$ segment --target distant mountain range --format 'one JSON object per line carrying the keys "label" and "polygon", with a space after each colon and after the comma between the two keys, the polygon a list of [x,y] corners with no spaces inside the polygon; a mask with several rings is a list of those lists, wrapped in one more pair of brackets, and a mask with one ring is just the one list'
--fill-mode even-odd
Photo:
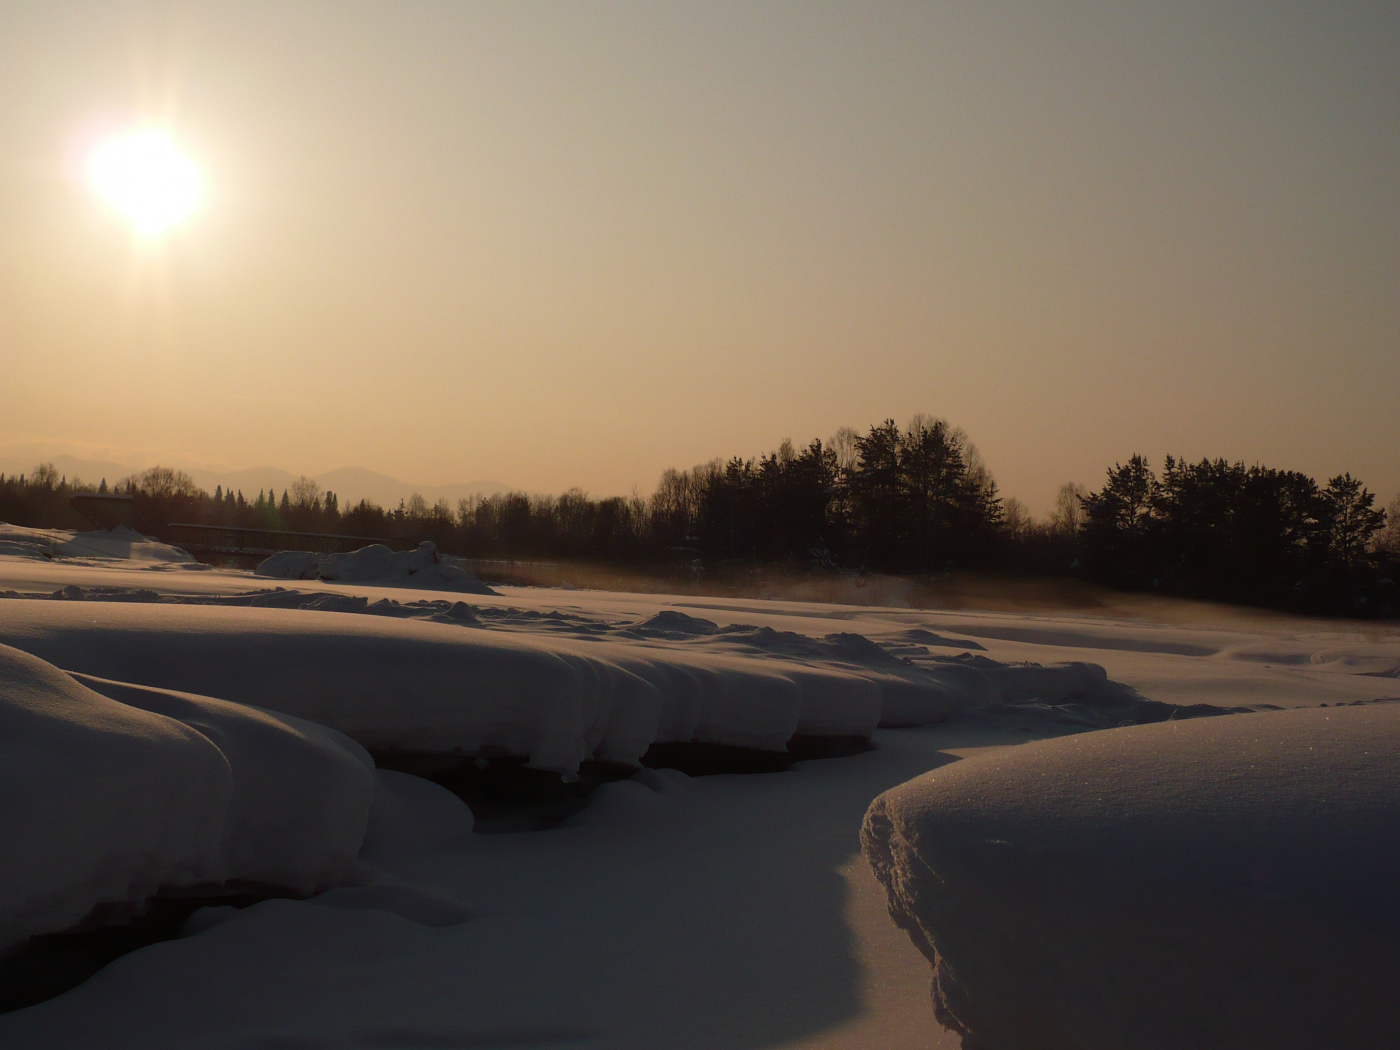
{"label": "distant mountain range", "polygon": [[[431,504],[444,497],[454,506],[458,499],[475,495],[485,496],[509,491],[509,487],[500,482],[488,480],[441,485],[417,485],[360,467],[346,467],[311,476],[325,489],[337,493],[342,511],[364,499],[392,509],[415,493],[420,494]],[[273,466],[232,471],[188,470],[195,482],[212,493],[218,485],[226,490],[241,491],[250,501],[261,491],[271,490],[279,496],[300,476]],[[110,485],[136,472],[138,468],[109,461],[88,460],[68,455],[57,455],[48,459],[62,476],[95,482],[105,479]],[[29,473],[35,462],[8,462],[13,457],[4,457],[0,462],[0,472],[8,474]]]}

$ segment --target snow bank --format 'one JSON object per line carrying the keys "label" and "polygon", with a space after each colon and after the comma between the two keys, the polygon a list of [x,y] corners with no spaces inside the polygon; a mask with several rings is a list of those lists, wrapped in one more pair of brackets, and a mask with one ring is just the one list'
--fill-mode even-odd
{"label": "snow bank", "polygon": [[353,864],[363,840],[374,789],[372,766],[356,744],[325,728],[210,699],[92,680],[82,683],[34,656],[0,645],[0,837],[9,861],[0,866],[0,951],[36,934],[68,929],[100,905],[133,912],[158,891],[218,886],[233,881],[277,886],[300,894],[333,885]]}
{"label": "snow bank", "polygon": [[82,563],[100,563],[106,561],[119,561],[154,567],[201,569],[206,568],[184,550],[147,537],[125,526],[90,532],[32,529],[0,523],[0,555],[49,560],[53,559],[70,560]]}
{"label": "snow bank", "polygon": [[[671,618],[644,630],[665,631],[665,637],[640,637],[639,625],[605,626],[582,636],[551,627],[558,617],[501,621],[441,602],[404,606],[389,602],[366,605],[362,597],[280,592],[237,599],[240,605],[0,600],[0,639],[71,671],[268,708],[340,730],[371,750],[419,754],[525,757],[534,768],[570,773],[588,758],[636,767],[652,744],[693,742],[783,752],[795,737],[866,739],[878,725],[920,725],[1022,697],[1076,698],[1081,707],[1116,725],[1137,710],[1103,703],[1134,692],[1112,682],[1098,665],[1003,665],[979,656],[914,665],[857,634],[833,634],[820,639],[745,625],[715,630]],[[1064,721],[1068,707],[1027,702],[1009,708],[1018,720],[1038,714]],[[385,615],[327,614],[327,608]]]}
{"label": "snow bank", "polygon": [[105,678],[203,694],[276,710],[338,729],[371,749],[432,754],[523,755],[537,768],[571,772],[588,757],[635,766],[654,742],[691,741],[782,751],[793,734],[868,736],[880,717],[882,685],[844,668],[722,651],[645,646],[622,640],[595,641],[465,627],[458,623],[266,608],[0,600],[0,638],[68,669]]}
{"label": "snow bank", "polygon": [[255,571],[256,575],[274,578],[300,580],[318,579],[353,584],[362,584],[490,595],[496,592],[466,571],[443,560],[431,541],[425,541],[414,551],[394,551],[382,544],[373,544],[352,552],[319,556],[309,552],[279,552],[260,563]]}
{"label": "snow bank", "polygon": [[1394,952],[1400,921],[1400,703],[1291,711],[1112,730],[1031,744],[938,769],[876,798],[861,831],[865,852],[888,894],[891,915],[935,966],[935,1011],[940,1020],[980,1046],[995,1048],[1062,1046],[1089,1048],[1400,1046],[1400,960]]}
{"label": "snow bank", "polygon": [[295,610],[142,604],[0,601],[0,639],[68,669],[106,678],[207,695],[294,715],[342,731],[368,748],[411,752],[528,755],[539,768],[571,770],[585,757],[582,727],[594,724],[603,698],[599,671],[583,658],[574,659],[527,638],[413,620]]}
{"label": "snow bank", "polygon": [[300,551],[281,551],[260,562],[255,571],[255,575],[277,579],[298,580],[314,580],[319,578],[321,560],[315,553]]}

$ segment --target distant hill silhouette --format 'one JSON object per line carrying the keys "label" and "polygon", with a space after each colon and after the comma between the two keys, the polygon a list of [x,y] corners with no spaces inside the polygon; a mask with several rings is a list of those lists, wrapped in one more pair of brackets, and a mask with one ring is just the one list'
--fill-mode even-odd
{"label": "distant hill silhouette", "polygon": [[[391,510],[414,493],[419,493],[431,504],[444,497],[455,507],[457,500],[475,495],[488,496],[508,491],[509,487],[498,481],[486,480],[437,485],[414,484],[360,467],[344,467],[311,476],[324,488],[336,492],[342,507],[349,508],[364,498]],[[110,485],[142,468],[109,461],[89,460],[67,455],[37,458],[6,454],[0,457],[0,474],[26,474],[39,462],[52,462],[57,472],[71,480],[77,478],[95,483],[105,478]],[[276,467],[268,466],[235,471],[189,470],[196,483],[212,493],[217,485],[227,490],[241,491],[251,500],[261,490],[272,490],[279,494],[297,480],[298,475]],[[172,462],[165,465],[183,469],[179,463]]]}
{"label": "distant hill silhouette", "polygon": [[132,473],[138,468],[110,461],[86,460],[69,455],[39,456],[30,454],[6,452],[0,455],[0,473],[7,475],[28,474],[38,463],[51,462],[59,474],[71,482],[75,477],[95,483],[105,478],[110,485]]}
{"label": "distant hill silhouette", "polygon": [[[420,485],[410,483],[360,467],[345,467],[315,475],[315,480],[324,488],[335,492],[344,507],[349,507],[363,499],[371,500],[390,510],[402,500],[407,500],[414,492],[419,493],[431,504],[444,497],[455,507],[457,500],[475,495],[488,496],[508,491],[508,486],[498,481],[486,480],[455,483],[444,485]],[[278,491],[296,478],[289,476],[289,482],[278,482]]]}

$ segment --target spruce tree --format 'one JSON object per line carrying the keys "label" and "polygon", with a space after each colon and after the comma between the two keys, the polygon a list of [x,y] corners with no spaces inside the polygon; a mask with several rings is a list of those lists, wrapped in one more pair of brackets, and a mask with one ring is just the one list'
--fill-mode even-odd
{"label": "spruce tree", "polygon": [[1354,569],[1367,555],[1372,537],[1385,526],[1386,515],[1384,509],[1374,508],[1374,495],[1357,480],[1347,473],[1332,478],[1322,493],[1328,531],[1328,552],[1335,566],[1347,571]]}

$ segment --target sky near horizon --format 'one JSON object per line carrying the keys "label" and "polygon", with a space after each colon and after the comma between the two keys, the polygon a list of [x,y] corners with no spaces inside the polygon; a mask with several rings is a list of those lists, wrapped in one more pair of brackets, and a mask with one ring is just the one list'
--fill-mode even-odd
{"label": "sky near horizon", "polygon": [[[650,492],[661,471],[929,412],[967,429],[1005,493],[1044,512],[1065,480],[1097,486],[1106,467],[1135,453],[1222,456],[1329,476],[1349,469],[1387,500],[1400,485],[1400,6],[1386,3],[962,3],[568,4],[368,3],[76,4],[9,2],[0,14],[0,450],[313,473],[353,464],[430,485],[490,477],[529,491]],[[203,186],[194,214],[162,236],[140,236],[88,186],[86,160],[105,136],[158,127],[194,162]]]}

